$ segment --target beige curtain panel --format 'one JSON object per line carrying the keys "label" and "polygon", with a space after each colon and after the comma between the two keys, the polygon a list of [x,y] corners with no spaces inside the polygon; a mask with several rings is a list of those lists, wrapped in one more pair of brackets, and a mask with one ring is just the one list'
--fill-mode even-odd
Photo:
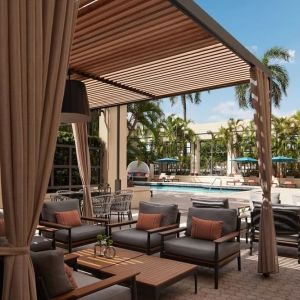
{"label": "beige curtain panel", "polygon": [[76,150],[78,165],[83,187],[83,216],[88,217],[93,217],[92,208],[91,189],[90,185],[91,179],[91,168],[89,148],[88,143],[87,124],[84,122],[80,122],[78,123],[73,123],[72,126],[75,142]]}
{"label": "beige curtain panel", "polygon": [[272,170],[271,136],[271,116],[269,80],[267,76],[262,71],[257,68],[251,68],[251,79],[252,101],[255,111],[254,119],[256,130],[257,141],[259,160],[259,165],[261,185],[263,192],[263,200],[261,212],[259,243],[258,268],[258,272],[265,274],[275,273],[279,272],[274,222],[271,200]]}
{"label": "beige curtain panel", "polygon": [[35,231],[46,191],[51,170],[56,143],[57,133],[60,120],[60,115],[72,38],[77,12],[78,3],[73,0],[62,0],[58,1],[46,0],[0,0],[0,34],[1,38],[0,57],[0,157],[2,194],[8,244],[0,248],[0,255],[5,255],[3,299],[26,300],[36,299],[36,292],[34,274],[29,253],[29,246]]}

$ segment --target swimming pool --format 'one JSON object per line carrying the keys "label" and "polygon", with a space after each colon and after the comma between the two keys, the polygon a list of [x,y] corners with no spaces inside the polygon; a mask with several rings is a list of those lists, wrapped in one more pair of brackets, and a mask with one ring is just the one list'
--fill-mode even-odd
{"label": "swimming pool", "polygon": [[177,192],[202,193],[232,193],[237,192],[248,191],[252,189],[248,187],[243,187],[239,186],[235,187],[227,186],[213,186],[197,183],[174,183],[158,182],[160,183],[154,182],[134,182],[135,185],[140,186],[149,186],[152,191],[156,191]]}

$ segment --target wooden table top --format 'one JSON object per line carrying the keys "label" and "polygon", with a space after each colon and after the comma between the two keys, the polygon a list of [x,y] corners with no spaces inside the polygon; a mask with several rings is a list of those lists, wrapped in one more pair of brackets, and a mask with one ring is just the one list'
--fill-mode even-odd
{"label": "wooden table top", "polygon": [[116,249],[116,255],[114,258],[110,259],[104,257],[98,256],[94,257],[94,248],[89,248],[75,252],[73,253],[80,256],[77,258],[77,262],[78,266],[82,266],[97,270],[100,270],[106,267],[112,266],[117,264],[121,264],[125,262],[138,257],[144,255],[143,253],[115,247]]}
{"label": "wooden table top", "polygon": [[141,272],[136,278],[137,282],[149,286],[158,287],[167,283],[175,278],[184,277],[185,274],[188,274],[193,272],[197,269],[197,265],[167,259],[154,256],[143,255],[130,260],[122,264],[118,264],[108,267],[101,269],[101,272],[111,275],[115,275],[125,271],[134,272]]}

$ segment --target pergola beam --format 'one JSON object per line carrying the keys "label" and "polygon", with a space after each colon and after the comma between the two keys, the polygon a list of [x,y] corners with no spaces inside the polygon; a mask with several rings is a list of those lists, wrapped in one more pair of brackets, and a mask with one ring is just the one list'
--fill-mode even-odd
{"label": "pergola beam", "polygon": [[237,55],[245,61],[252,66],[255,66],[259,68],[269,77],[271,77],[271,72],[268,68],[240,43],[221,26],[211,17],[202,9],[195,3],[191,0],[169,0],[171,3],[191,18],[215,37],[230,49]]}

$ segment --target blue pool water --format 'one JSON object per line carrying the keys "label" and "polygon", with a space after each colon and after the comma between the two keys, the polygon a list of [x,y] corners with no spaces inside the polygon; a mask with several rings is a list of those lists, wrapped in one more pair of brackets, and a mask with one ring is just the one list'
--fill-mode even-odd
{"label": "blue pool water", "polygon": [[144,186],[149,186],[152,191],[158,191],[179,192],[200,193],[231,193],[245,191],[249,190],[249,188],[245,187],[238,187],[234,188],[226,187],[218,187],[214,186],[213,188],[210,188],[210,186],[192,185],[187,186],[178,184],[155,183],[143,183],[135,182],[135,185]]}

